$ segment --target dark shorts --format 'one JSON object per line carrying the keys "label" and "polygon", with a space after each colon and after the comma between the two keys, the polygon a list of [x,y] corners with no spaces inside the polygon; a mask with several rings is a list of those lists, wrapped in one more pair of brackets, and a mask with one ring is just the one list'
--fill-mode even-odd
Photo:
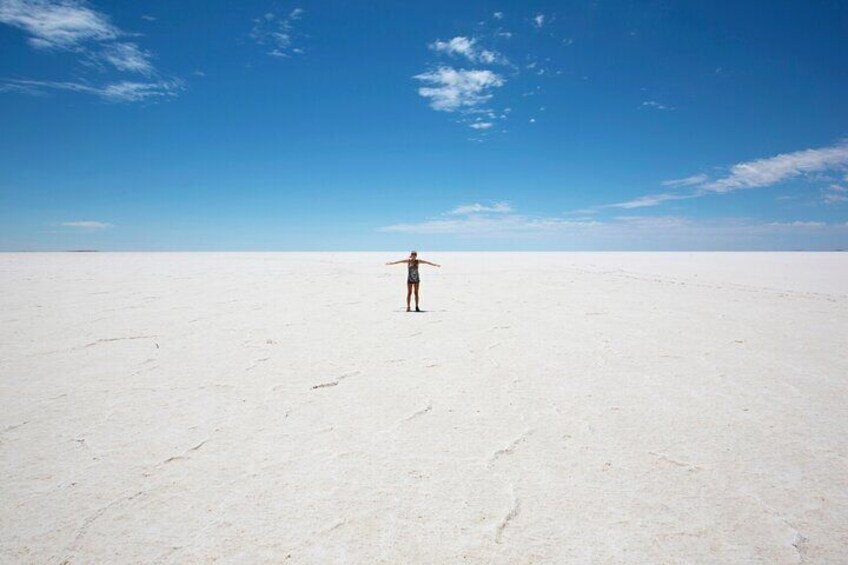
{"label": "dark shorts", "polygon": [[419,284],[420,282],[420,280],[418,276],[409,276],[408,279],[408,284]]}

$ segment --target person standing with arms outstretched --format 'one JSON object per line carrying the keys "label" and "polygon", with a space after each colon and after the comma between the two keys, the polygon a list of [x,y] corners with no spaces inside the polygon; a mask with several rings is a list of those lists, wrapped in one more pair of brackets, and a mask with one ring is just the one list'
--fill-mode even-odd
{"label": "person standing with arms outstretched", "polygon": [[427,261],[418,259],[416,251],[412,251],[409,258],[402,260],[391,262],[387,262],[386,265],[393,265],[405,263],[408,265],[407,294],[406,300],[407,308],[407,312],[411,312],[410,305],[411,296],[414,289],[415,301],[415,311],[420,313],[419,306],[419,288],[420,280],[418,268],[420,263],[436,267],[440,267],[440,265]]}

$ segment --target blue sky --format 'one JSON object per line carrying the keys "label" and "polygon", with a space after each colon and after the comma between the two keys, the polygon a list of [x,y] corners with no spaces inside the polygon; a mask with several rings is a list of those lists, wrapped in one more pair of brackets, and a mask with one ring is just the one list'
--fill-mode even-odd
{"label": "blue sky", "polygon": [[565,250],[848,249],[848,4],[837,2],[275,2],[0,0],[0,250],[211,250]]}

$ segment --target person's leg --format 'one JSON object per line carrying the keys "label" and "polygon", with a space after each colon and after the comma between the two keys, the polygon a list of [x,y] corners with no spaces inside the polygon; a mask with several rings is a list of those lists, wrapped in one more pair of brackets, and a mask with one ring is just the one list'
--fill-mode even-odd
{"label": "person's leg", "polygon": [[412,283],[408,283],[407,297],[406,298],[407,311],[410,311],[410,301],[413,289],[413,285]]}
{"label": "person's leg", "polygon": [[416,283],[412,286],[414,286],[415,302],[416,311],[418,311],[419,307],[419,284],[421,283]]}

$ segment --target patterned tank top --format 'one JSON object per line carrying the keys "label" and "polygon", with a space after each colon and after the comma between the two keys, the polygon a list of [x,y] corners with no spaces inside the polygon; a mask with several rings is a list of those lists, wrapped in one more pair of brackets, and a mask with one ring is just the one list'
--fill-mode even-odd
{"label": "patterned tank top", "polygon": [[408,264],[408,282],[413,283],[417,283],[421,280],[419,278],[418,265],[418,260],[410,260]]}

